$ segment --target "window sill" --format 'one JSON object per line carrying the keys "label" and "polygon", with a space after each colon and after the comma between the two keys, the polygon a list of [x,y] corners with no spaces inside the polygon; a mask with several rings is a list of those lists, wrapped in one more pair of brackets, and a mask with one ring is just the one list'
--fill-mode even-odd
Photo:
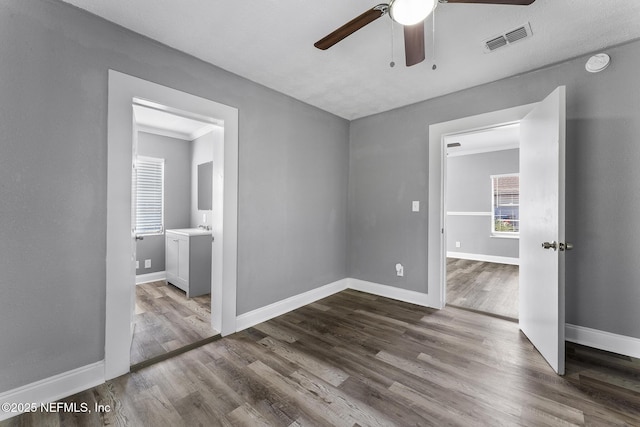
{"label": "window sill", "polygon": [[164,236],[163,235],[166,233],[162,232],[159,232],[155,233],[144,233],[136,234],[136,236],[143,237]]}

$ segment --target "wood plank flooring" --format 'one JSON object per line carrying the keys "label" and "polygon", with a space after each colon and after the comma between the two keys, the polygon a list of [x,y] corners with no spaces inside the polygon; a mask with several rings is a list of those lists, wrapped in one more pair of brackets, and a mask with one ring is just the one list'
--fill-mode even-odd
{"label": "wood plank flooring", "polygon": [[518,283],[519,267],[514,265],[501,264],[451,258],[447,258],[447,303],[457,306],[516,319],[518,318]]}
{"label": "wood plank flooring", "polygon": [[70,397],[65,402],[109,405],[111,412],[71,413],[30,413],[5,421],[2,426],[216,426],[520,426],[569,426],[640,425],[640,361],[568,343],[567,376],[556,376],[513,322],[450,307],[438,311],[350,290],[339,293],[254,327]]}
{"label": "wood plank flooring", "polygon": [[183,291],[163,281],[158,281],[136,285],[136,304],[134,316],[135,327],[131,350],[131,365],[159,356],[217,334],[211,327],[211,295],[205,295],[188,299]]}

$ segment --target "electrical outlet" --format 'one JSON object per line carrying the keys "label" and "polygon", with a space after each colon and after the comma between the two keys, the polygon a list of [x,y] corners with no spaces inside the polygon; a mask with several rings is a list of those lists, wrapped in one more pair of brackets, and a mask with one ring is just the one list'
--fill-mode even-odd
{"label": "electrical outlet", "polygon": [[139,262],[140,261],[136,260],[136,269],[137,269],[141,268],[139,266]]}
{"label": "electrical outlet", "polygon": [[396,268],[396,272],[397,276],[398,276],[402,277],[404,274],[404,268],[402,264],[398,263],[397,263],[395,267]]}
{"label": "electrical outlet", "polygon": [[456,241],[455,243],[455,247],[458,248],[462,247],[461,246],[461,242],[460,241]]}
{"label": "electrical outlet", "polygon": [[151,259],[146,259],[145,262],[145,269],[151,268]]}
{"label": "electrical outlet", "polygon": [[420,210],[420,202],[418,201],[412,201],[412,212],[419,212]]}

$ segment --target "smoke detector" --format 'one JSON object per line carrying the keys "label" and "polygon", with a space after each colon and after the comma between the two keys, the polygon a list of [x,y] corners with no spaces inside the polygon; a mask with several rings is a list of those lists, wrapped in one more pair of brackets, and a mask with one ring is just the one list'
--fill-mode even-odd
{"label": "smoke detector", "polygon": [[516,42],[530,37],[533,35],[530,24],[531,23],[527,23],[504,33],[485,40],[483,46],[485,53],[492,52],[502,47],[507,46]]}
{"label": "smoke detector", "polygon": [[602,71],[608,67],[610,63],[610,56],[604,53],[599,53],[589,58],[585,66],[585,67],[588,72],[595,73]]}

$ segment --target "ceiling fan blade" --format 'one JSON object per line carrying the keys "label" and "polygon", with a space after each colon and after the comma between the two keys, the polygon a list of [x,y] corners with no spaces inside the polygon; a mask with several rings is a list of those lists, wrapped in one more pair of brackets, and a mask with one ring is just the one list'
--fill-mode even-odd
{"label": "ceiling fan blade", "polygon": [[406,66],[408,67],[424,61],[425,57],[424,21],[423,21],[411,26],[404,26],[404,36],[405,52]]}
{"label": "ceiling fan blade", "polygon": [[331,33],[315,43],[314,46],[319,49],[324,50],[329,48],[358,30],[379,18],[387,13],[388,7],[386,4],[380,4],[365,12],[348,22]]}
{"label": "ceiling fan blade", "polygon": [[531,4],[536,0],[446,0],[445,3],[454,3],[477,4],[486,4],[507,5],[519,5],[526,6]]}

